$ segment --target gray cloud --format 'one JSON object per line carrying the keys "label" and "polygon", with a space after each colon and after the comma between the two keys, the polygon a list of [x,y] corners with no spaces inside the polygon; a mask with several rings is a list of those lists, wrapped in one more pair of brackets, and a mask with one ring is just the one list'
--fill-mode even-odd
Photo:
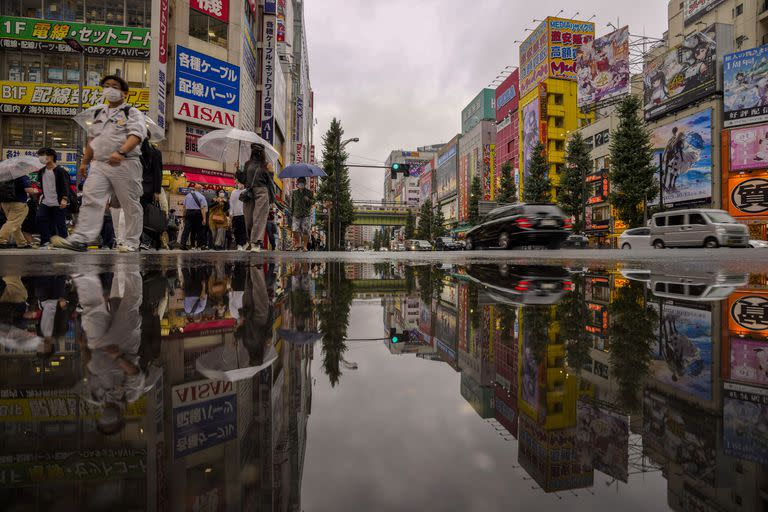
{"label": "gray cloud", "polygon": [[[518,45],[512,42],[527,36],[525,29],[536,26],[532,19],[556,14],[565,4],[552,0],[476,0],[471,2],[454,0],[391,0],[385,3],[366,0],[323,0],[305,3],[312,83],[315,94],[315,116],[319,120],[315,132],[317,158],[321,157],[321,138],[334,116],[340,118],[347,135],[360,137],[360,143],[350,146],[350,163],[370,163],[358,156],[384,161],[392,149],[412,149],[420,145],[447,141],[460,130],[460,111],[481,89],[489,84],[506,65],[518,65]],[[569,17],[579,10],[581,20],[595,14],[597,36],[608,33],[607,22],[629,24],[631,33],[659,37],[666,28],[667,0],[637,2],[606,0],[583,0],[566,8],[562,16]],[[352,174],[353,192],[356,198],[381,199],[384,170],[353,169]]]}

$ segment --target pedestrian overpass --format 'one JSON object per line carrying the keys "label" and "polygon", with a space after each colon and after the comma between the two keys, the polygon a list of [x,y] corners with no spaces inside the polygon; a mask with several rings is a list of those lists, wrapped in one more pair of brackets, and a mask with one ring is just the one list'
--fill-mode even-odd
{"label": "pedestrian overpass", "polygon": [[405,226],[407,215],[409,210],[416,214],[416,207],[411,207],[402,204],[372,201],[353,201],[354,215],[353,225],[394,226]]}

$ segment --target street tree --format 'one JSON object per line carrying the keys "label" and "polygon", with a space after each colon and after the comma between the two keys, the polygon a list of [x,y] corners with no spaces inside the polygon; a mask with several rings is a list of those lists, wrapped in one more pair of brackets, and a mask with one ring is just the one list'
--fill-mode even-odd
{"label": "street tree", "polygon": [[382,242],[381,244],[382,235],[381,230],[377,230],[374,232],[373,243],[372,241],[373,249],[378,252],[381,248]]}
{"label": "street tree", "polygon": [[432,240],[433,217],[434,215],[432,203],[430,199],[425,200],[420,209],[418,222],[417,237],[424,240]]}
{"label": "street tree", "polygon": [[574,217],[574,230],[578,232],[585,230],[584,216],[586,201],[586,176],[590,172],[592,165],[590,149],[584,140],[580,132],[575,132],[568,142],[565,169],[560,180],[560,190],[557,200],[564,212],[568,215]]}
{"label": "street tree", "polygon": [[434,211],[432,223],[432,233],[433,239],[439,237],[445,236],[447,232],[445,225],[445,218],[442,210],[438,204]]}
{"label": "street tree", "polygon": [[501,204],[509,204],[517,202],[518,197],[515,182],[512,173],[513,171],[510,162],[505,162],[501,168],[501,177],[499,194],[497,197],[497,202]]}
{"label": "street tree", "polygon": [[479,206],[479,202],[482,195],[482,190],[479,176],[475,175],[472,180],[471,185],[469,205],[468,218],[470,224],[474,225],[480,220]]}
{"label": "street tree", "polygon": [[331,230],[328,242],[332,250],[344,250],[344,236],[348,226],[352,224],[354,217],[349,171],[346,165],[348,155],[341,146],[341,142],[344,132],[340,121],[334,118],[330,127],[323,137],[323,149],[322,166],[327,175],[321,182],[318,192],[318,201],[330,204],[329,210]]}
{"label": "street tree", "polygon": [[544,144],[537,142],[532,151],[532,156],[529,163],[528,174],[525,178],[523,185],[524,199],[527,203],[545,203],[551,201],[551,183],[548,176],[549,165],[546,159]]}
{"label": "street tree", "polygon": [[406,222],[404,230],[404,236],[406,240],[414,238],[415,232],[415,223],[416,221],[415,216],[411,210],[409,210],[406,218]]}
{"label": "street tree", "polygon": [[644,210],[646,202],[653,199],[658,195],[659,189],[655,174],[656,170],[652,163],[653,149],[648,130],[640,117],[641,100],[633,95],[628,95],[618,104],[619,126],[611,135],[610,150],[611,166],[609,177],[611,186],[610,201],[617,213],[618,218],[630,228],[641,227],[644,222]]}

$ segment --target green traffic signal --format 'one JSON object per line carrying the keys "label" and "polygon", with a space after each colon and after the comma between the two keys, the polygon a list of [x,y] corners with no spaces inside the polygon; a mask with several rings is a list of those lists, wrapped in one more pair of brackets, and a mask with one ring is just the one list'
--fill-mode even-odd
{"label": "green traffic signal", "polygon": [[394,336],[392,339],[392,343],[398,343],[399,339],[397,336]]}

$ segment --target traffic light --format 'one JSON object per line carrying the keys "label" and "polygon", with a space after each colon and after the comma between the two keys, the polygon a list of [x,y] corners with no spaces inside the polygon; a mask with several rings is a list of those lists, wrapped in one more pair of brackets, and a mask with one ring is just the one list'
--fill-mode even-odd
{"label": "traffic light", "polygon": [[409,175],[410,168],[410,164],[398,163],[394,163],[390,166],[391,178],[396,179],[398,173],[402,173],[405,177]]}
{"label": "traffic light", "polygon": [[410,331],[404,331],[400,332],[395,328],[390,328],[390,337],[389,335],[390,342],[394,344],[407,342],[410,341]]}

